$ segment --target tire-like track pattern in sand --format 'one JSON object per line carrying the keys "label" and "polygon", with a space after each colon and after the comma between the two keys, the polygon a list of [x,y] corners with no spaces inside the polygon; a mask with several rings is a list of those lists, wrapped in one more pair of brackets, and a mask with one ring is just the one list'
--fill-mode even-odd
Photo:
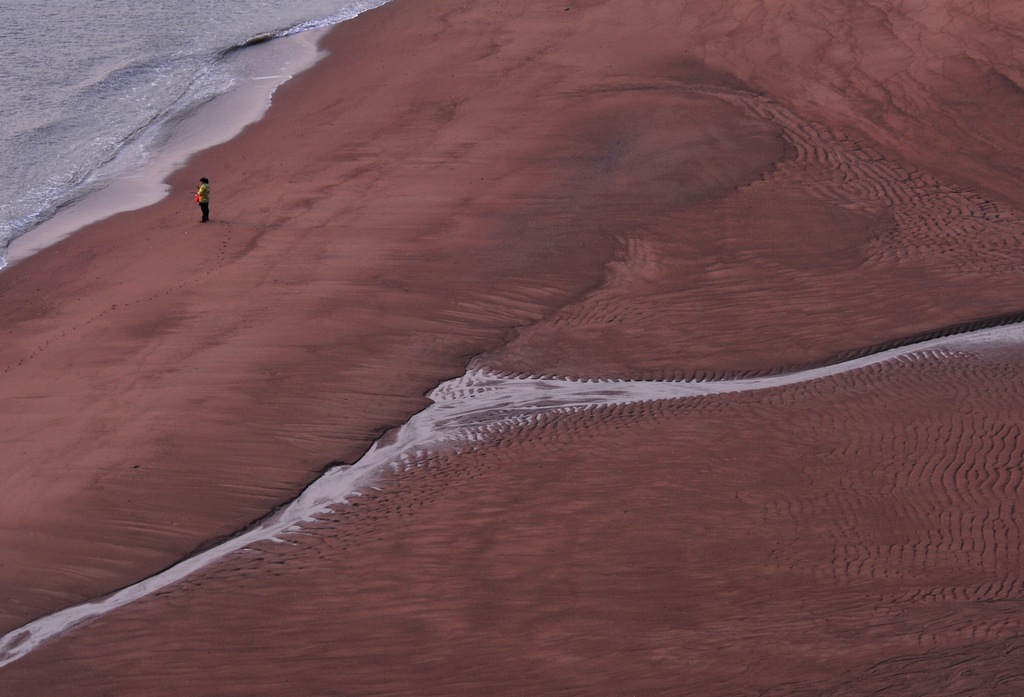
{"label": "tire-like track pattern in sand", "polygon": [[[889,312],[893,285],[907,283],[916,272],[938,275],[950,284],[949,298],[970,297],[978,274],[1009,280],[1019,274],[1024,218],[1011,206],[903,163],[843,133],[805,119],[772,98],[741,89],[716,86],[683,86],[676,82],[623,83],[602,87],[610,93],[674,92],[720,100],[777,128],[787,151],[770,171],[737,190],[693,206],[662,234],[623,232],[621,259],[611,263],[604,285],[524,331],[511,344],[479,361],[509,373],[521,372],[540,355],[556,365],[552,374],[573,377],[597,375],[651,379],[722,379],[798,370],[899,345],[908,339],[861,342],[865,349],[837,350],[825,335],[837,316],[851,315],[863,323],[863,306],[877,304],[879,313]],[[730,222],[744,231],[740,243],[726,237],[714,263],[677,241],[679,229],[700,229]],[[712,333],[723,325],[735,327],[731,343],[707,334],[704,305],[725,302],[719,297],[742,289],[743,302],[718,319]],[[752,347],[741,359],[749,368],[680,368],[674,351],[693,351],[697,360],[723,364],[717,352],[727,355],[727,348]],[[756,241],[769,221],[803,231],[792,236],[790,253],[774,249],[763,260]],[[757,359],[762,331],[792,336],[793,349],[783,362],[764,364]],[[1019,321],[1019,313],[957,323],[928,333],[936,337],[990,324]],[[830,211],[831,218],[808,217],[809,222],[780,223],[793,213],[777,206],[807,206]],[[618,356],[588,350],[588,345],[626,336],[634,350]],[[839,250],[849,243],[858,268],[828,267],[844,256]],[[937,298],[921,310],[933,314],[945,299]],[[678,347],[679,331],[690,333],[688,344]],[[811,311],[822,318],[820,325],[805,321]],[[801,360],[801,346],[811,355],[830,357]],[[821,255],[815,264],[800,260],[802,255]]]}
{"label": "tire-like track pattern in sand", "polygon": [[928,260],[957,270],[996,273],[1018,270],[1021,251],[1020,231],[1023,220],[1016,210],[974,192],[964,191],[925,172],[908,168],[871,147],[859,144],[847,136],[805,120],[769,98],[734,93],[721,95],[728,101],[741,103],[782,127],[787,141],[795,150],[793,157],[779,165],[771,177],[779,177],[844,209],[864,214],[891,216],[891,224],[871,245],[870,262]]}

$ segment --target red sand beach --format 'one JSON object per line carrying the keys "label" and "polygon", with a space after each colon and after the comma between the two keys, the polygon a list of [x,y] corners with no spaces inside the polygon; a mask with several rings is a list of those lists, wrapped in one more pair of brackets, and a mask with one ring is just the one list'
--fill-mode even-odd
{"label": "red sand beach", "polygon": [[[958,8],[941,2],[585,2],[393,2],[333,29],[323,41],[328,57],[278,90],[267,116],[173,175],[167,200],[96,224],[0,273],[0,598],[0,633],[142,580],[244,528],[292,498],[332,463],[354,464],[374,440],[429,405],[428,390],[471,369],[511,376],[648,380],[776,374],[1024,311],[1021,112],[1024,5],[1001,0]],[[1008,342],[957,351],[921,352],[837,376],[765,391],[548,411],[409,458],[285,544],[261,543],[74,630],[0,669],[0,695],[944,695],[1024,693],[1021,418],[1024,408],[1024,345]],[[191,194],[200,175],[213,183],[212,224],[200,226]]]}

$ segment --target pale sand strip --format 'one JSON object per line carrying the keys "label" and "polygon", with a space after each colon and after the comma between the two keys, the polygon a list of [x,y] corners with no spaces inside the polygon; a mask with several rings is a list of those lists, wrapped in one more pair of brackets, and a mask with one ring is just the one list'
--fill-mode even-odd
{"label": "pale sand strip", "polygon": [[100,600],[83,603],[43,617],[0,637],[0,668],[14,662],[70,630],[174,584],[240,550],[262,542],[287,542],[287,536],[357,495],[386,467],[407,467],[440,450],[451,450],[486,439],[497,428],[510,425],[527,429],[536,415],[555,412],[569,413],[590,408],[773,389],[820,380],[902,358],[926,355],[932,358],[950,358],[963,351],[984,351],[987,346],[1024,344],[1024,324],[1015,324],[929,340],[826,366],[779,375],[718,381],[668,381],[600,380],[582,381],[537,377],[502,377],[477,369],[442,384],[429,394],[432,404],[411,418],[407,423],[375,442],[364,456],[352,466],[331,468],[291,502],[250,530]]}

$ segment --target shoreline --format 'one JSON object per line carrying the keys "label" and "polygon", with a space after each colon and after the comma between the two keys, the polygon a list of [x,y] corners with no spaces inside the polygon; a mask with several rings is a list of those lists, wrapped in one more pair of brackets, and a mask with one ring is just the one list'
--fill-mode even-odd
{"label": "shoreline", "polygon": [[167,180],[173,173],[186,167],[190,159],[202,151],[235,138],[246,127],[262,118],[270,107],[273,95],[281,85],[312,66],[323,57],[317,45],[329,30],[329,26],[246,44],[233,49],[246,57],[243,83],[197,107],[177,120],[145,163],[128,172],[117,175],[105,182],[96,190],[58,209],[53,216],[11,241],[0,260],[0,271],[92,224],[101,222],[114,215],[151,206],[171,193]]}
{"label": "shoreline", "polygon": [[[167,177],[169,197],[88,226],[0,272],[0,591],[0,634],[154,576],[279,510],[328,470],[344,477],[370,452],[403,451],[345,506],[326,505],[287,545],[265,540],[66,634],[0,670],[0,682],[23,697],[51,695],[72,684],[82,696],[335,694],[374,695],[862,694],[914,686],[923,692],[1017,693],[1022,628],[1020,420],[1024,410],[1024,346],[993,341],[976,350],[944,338],[918,354],[810,383],[781,384],[779,373],[911,337],[1019,313],[1024,199],[1015,186],[1024,162],[1014,123],[1018,6],[1002,0],[979,8],[835,6],[827,16],[810,0],[777,9],[752,0],[729,6],[612,0],[558,4],[398,0],[328,29],[320,43],[327,56],[280,87],[266,113],[231,140],[199,152]],[[718,377],[752,378],[771,390],[616,403],[616,382]],[[513,414],[511,419],[452,421],[460,412],[428,397],[438,385]],[[211,225],[197,225],[191,192],[200,174],[215,184]],[[405,447],[408,434],[437,415],[429,434],[457,432],[443,447]]]}
{"label": "shoreline", "polygon": [[[533,259],[527,276],[517,262],[456,275],[453,270],[472,268],[478,251],[469,231],[452,229],[463,242],[453,247],[448,238],[416,243],[422,211],[399,207],[388,216],[372,215],[340,237],[314,203],[345,209],[363,202],[348,187],[340,197],[324,193],[366,173],[357,150],[323,167],[324,148],[305,134],[340,122],[334,112],[354,113],[316,86],[323,60],[281,86],[269,111],[234,138],[194,155],[165,179],[170,193],[153,204],[94,222],[10,265],[0,276],[8,339],[0,352],[5,431],[0,446],[14,455],[0,471],[0,537],[10,562],[0,582],[20,599],[0,612],[0,627],[8,629],[45,612],[119,588],[126,579],[148,576],[192,551],[243,527],[294,495],[333,461],[354,461],[379,434],[422,408],[427,390],[465,369],[465,358],[501,344],[515,325],[527,323],[600,278],[613,238],[564,263],[557,259]],[[383,64],[361,73],[350,65],[365,64],[396,6],[393,2],[327,29],[323,42],[355,94],[381,96],[391,76]],[[201,171],[217,185],[210,226],[194,223],[193,174]],[[323,288],[347,316],[314,322],[327,298],[314,291],[281,295],[280,287]],[[360,104],[352,130],[376,131],[380,108],[373,98]],[[501,247],[537,244],[535,238],[493,239],[496,259],[514,259],[519,253]],[[383,101],[386,118],[399,120],[410,107],[401,93]],[[380,240],[398,230],[410,250],[396,261]],[[68,537],[52,528],[66,520],[83,521],[79,535]],[[474,311],[450,315],[452,304],[498,310],[481,320]],[[338,275],[356,278],[379,273],[381,282],[337,284]],[[122,484],[93,491],[89,481],[112,476]],[[353,345],[348,327],[367,327],[370,338]],[[502,186],[516,192],[538,185],[514,178]],[[123,475],[140,470],[147,484],[139,490]],[[497,278],[515,300],[489,295]],[[414,113],[433,120],[433,106],[413,104]],[[34,438],[44,422],[53,433],[49,443]],[[277,184],[281,162],[292,182],[286,189]],[[41,389],[56,374],[65,383],[60,390]],[[240,487],[236,481],[239,466],[254,480]],[[146,389],[124,384],[127,373],[144,381]],[[364,365],[372,368],[338,373],[337,365]],[[15,530],[37,529],[30,545]],[[210,480],[200,492],[189,483],[199,476]],[[95,429],[117,435],[94,444]],[[342,136],[357,149],[370,139]],[[399,146],[414,155],[421,146],[412,141]],[[295,116],[324,112],[313,124]],[[434,254],[435,264],[422,266],[421,253]],[[209,412],[194,410],[196,398],[211,406]],[[420,177],[398,184],[414,192]],[[290,375],[287,385],[263,376]],[[46,472],[61,469],[58,487]],[[296,227],[292,216],[306,216],[305,226]],[[118,491],[127,494],[115,504],[108,499]],[[185,515],[187,525],[167,524]],[[280,201],[297,191],[297,201]]]}

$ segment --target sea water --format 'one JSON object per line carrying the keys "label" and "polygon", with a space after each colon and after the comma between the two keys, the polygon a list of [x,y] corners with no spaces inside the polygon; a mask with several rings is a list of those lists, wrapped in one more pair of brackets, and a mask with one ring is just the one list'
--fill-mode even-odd
{"label": "sea water", "polygon": [[17,238],[53,216],[59,209],[97,190],[113,178],[139,168],[157,151],[175,123],[207,102],[236,88],[246,77],[245,48],[238,48],[257,35],[283,36],[334,24],[382,4],[387,0],[200,0],[115,2],[96,0],[20,0],[0,4],[0,254]]}

